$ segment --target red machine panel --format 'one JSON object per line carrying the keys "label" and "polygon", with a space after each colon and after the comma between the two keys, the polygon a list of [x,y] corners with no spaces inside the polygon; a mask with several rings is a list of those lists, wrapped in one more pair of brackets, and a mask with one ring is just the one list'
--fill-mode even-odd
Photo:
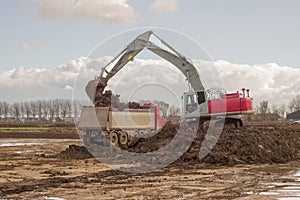
{"label": "red machine panel", "polygon": [[252,99],[249,97],[241,97],[240,94],[236,93],[231,93],[233,94],[227,94],[223,97],[225,98],[219,99],[209,100],[208,102],[209,114],[223,113],[228,112],[241,112],[250,111],[253,109],[252,104]]}

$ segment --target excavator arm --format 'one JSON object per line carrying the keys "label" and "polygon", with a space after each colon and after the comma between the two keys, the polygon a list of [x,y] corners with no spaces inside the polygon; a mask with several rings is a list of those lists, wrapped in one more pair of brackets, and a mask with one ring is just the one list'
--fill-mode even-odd
{"label": "excavator arm", "polygon": [[[90,81],[86,87],[86,92],[89,98],[94,102],[95,95],[97,91],[99,84],[105,87],[110,79],[125,66],[128,62],[133,60],[135,56],[139,54],[142,50],[146,48],[155,54],[166,60],[172,64],[180,70],[184,74],[190,85],[192,89],[196,92],[205,90],[200,78],[197,70],[195,66],[188,60],[167,43],[151,31],[147,31],[139,36],[135,39],[122,51],[107,64],[102,70],[98,77],[94,80]],[[164,49],[149,41],[151,34],[158,39],[166,46],[171,50],[169,51]],[[111,69],[110,65],[114,63],[115,63]]]}

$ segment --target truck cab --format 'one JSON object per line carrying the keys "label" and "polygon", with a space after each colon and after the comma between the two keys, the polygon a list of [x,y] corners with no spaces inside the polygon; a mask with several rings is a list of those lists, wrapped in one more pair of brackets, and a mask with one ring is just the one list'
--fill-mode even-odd
{"label": "truck cab", "polygon": [[155,104],[149,103],[147,104],[141,104],[141,108],[144,109],[148,109],[153,110],[155,114],[156,130],[158,130],[162,128],[163,128],[166,123],[167,119],[166,118],[166,111],[160,106]]}

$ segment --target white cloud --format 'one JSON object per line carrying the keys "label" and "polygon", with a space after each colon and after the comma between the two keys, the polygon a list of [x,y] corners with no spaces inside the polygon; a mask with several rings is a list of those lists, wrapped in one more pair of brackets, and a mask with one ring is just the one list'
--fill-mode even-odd
{"label": "white cloud", "polygon": [[75,18],[91,18],[98,19],[111,22],[115,22],[125,24],[131,23],[135,21],[137,14],[133,7],[128,4],[127,0],[76,0],[78,1],[70,0],[42,0],[39,2],[38,11],[39,15],[46,18],[74,17]]}
{"label": "white cloud", "polygon": [[151,5],[150,6],[149,10],[153,12],[157,12],[161,13],[168,12],[176,12],[178,9],[178,4],[179,4],[178,0],[155,0],[155,2]]}
{"label": "white cloud", "polygon": [[272,103],[288,102],[295,95],[300,93],[300,68],[295,68],[284,66],[280,66],[276,63],[262,64],[260,65],[234,64],[224,61],[219,61],[215,63],[218,69],[226,87],[231,90],[238,89],[245,87],[250,88],[256,103],[263,100],[268,100]]}
{"label": "white cloud", "polygon": [[[105,57],[93,60],[86,57],[82,57],[75,60],[72,60],[54,69],[44,69],[34,68],[30,69],[21,67],[17,69],[0,72],[0,91],[2,95],[2,100],[10,101],[31,99],[60,98],[71,98],[73,88],[75,92],[73,98],[87,99],[84,89],[88,81],[92,79],[99,74],[100,70],[111,58]],[[235,64],[225,61],[207,62],[209,61],[193,60],[194,64],[199,67],[201,77],[203,78],[209,87],[216,87],[222,78],[225,88],[229,92],[234,92],[243,88],[249,88],[256,104],[263,100],[267,100],[272,104],[279,104],[283,102],[288,102],[291,98],[300,93],[300,68],[295,68],[278,65],[274,63],[257,65]],[[184,76],[177,69],[167,62],[162,60],[153,60],[135,59],[135,61],[131,62],[116,74],[109,83],[109,88],[113,89],[116,93],[121,95],[122,100],[128,101],[134,98],[138,99],[145,98],[163,98],[167,95],[176,94],[178,99],[183,92],[187,90],[187,85]],[[221,79],[217,79],[220,74]]]}

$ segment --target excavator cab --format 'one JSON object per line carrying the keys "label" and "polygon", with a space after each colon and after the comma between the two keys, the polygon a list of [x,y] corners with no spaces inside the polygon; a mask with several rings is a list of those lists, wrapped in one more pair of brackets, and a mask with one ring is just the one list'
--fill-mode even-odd
{"label": "excavator cab", "polygon": [[196,117],[202,115],[208,114],[207,98],[207,94],[206,91],[199,91],[197,92],[191,91],[183,94],[183,113],[185,118],[191,118]]}

